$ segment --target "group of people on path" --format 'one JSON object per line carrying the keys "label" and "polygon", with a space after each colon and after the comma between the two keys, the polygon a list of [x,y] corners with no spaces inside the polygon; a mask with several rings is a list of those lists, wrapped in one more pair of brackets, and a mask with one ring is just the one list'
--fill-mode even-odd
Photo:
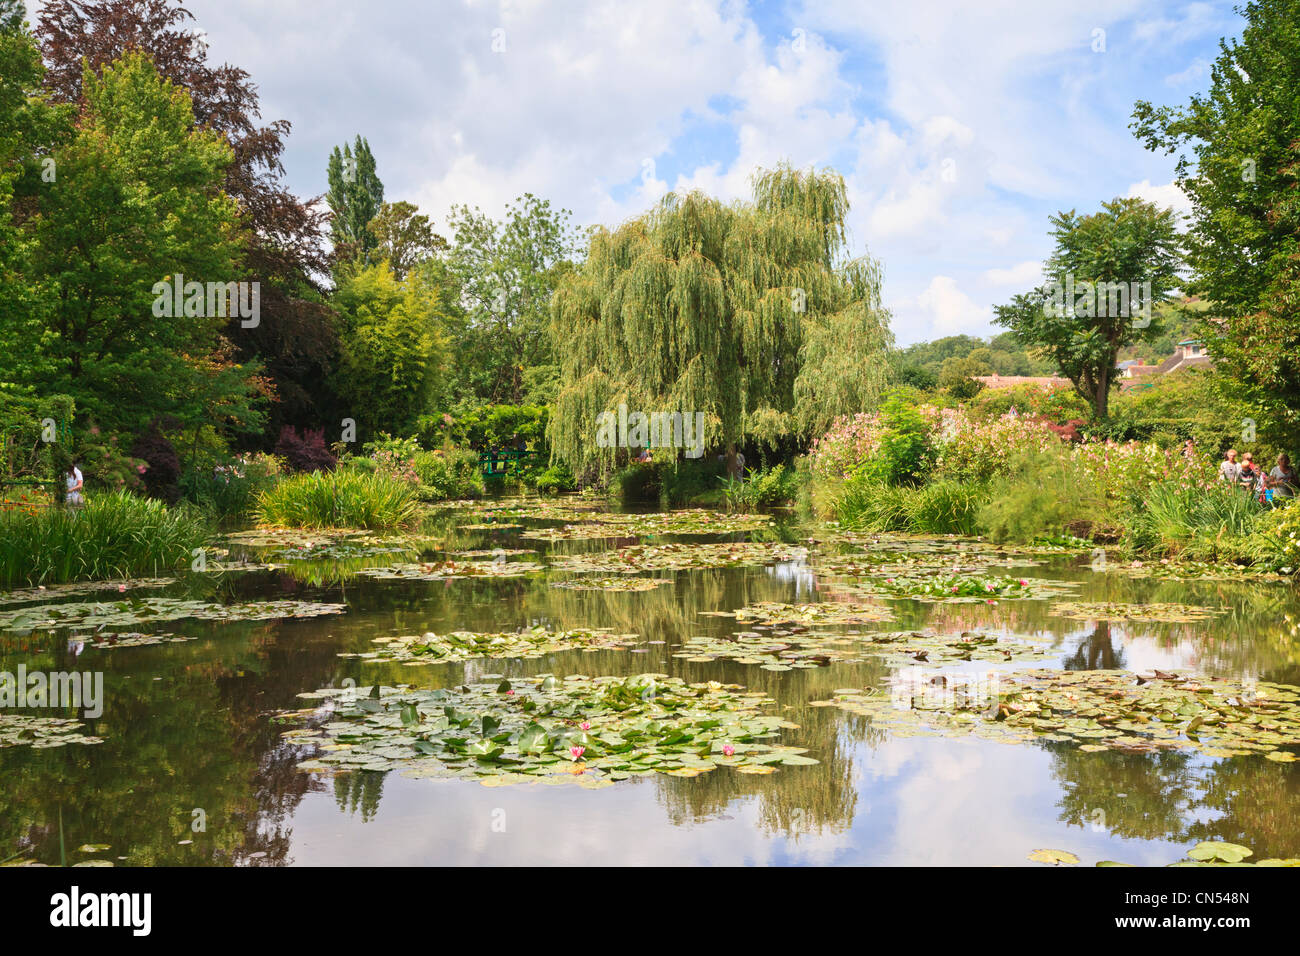
{"label": "group of people on path", "polygon": [[1262,466],[1255,463],[1252,453],[1246,452],[1239,462],[1237,449],[1228,449],[1219,469],[1219,478],[1232,485],[1239,486],[1262,503],[1293,497],[1300,488],[1300,483],[1286,453],[1278,454],[1275,467],[1266,474]]}

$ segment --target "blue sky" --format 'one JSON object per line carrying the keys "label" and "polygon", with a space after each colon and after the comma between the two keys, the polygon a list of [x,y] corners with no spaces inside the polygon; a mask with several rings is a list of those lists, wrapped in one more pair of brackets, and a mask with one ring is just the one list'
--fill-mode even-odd
{"label": "blue sky", "polygon": [[849,182],[851,251],[883,260],[886,300],[900,344],[956,333],[989,334],[993,307],[1033,284],[1049,248],[1047,216],[1064,209],[1090,210],[1114,196],[1139,195],[1185,211],[1186,201],[1172,184],[1174,158],[1146,152],[1127,129],[1135,99],[1178,105],[1206,87],[1219,39],[1241,30],[1232,2],[1077,0],[810,0],[735,2],[704,0],[615,0],[523,2],[381,0],[185,0],[206,33],[212,57],[245,67],[260,86],[265,116],[294,123],[286,158],[290,185],[307,196],[323,193],[329,148],[360,133],[371,142],[389,198],[414,201],[441,226],[452,203],[468,203],[495,214],[525,190],[572,210],[578,224],[615,224],[646,209],[669,189],[701,188],[724,199],[745,198],[752,169],[781,161],[834,166]]}

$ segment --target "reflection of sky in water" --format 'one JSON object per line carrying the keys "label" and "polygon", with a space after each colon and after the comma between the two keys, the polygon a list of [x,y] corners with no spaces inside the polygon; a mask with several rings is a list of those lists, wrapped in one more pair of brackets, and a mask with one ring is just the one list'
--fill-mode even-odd
{"label": "reflection of sky in water", "polygon": [[794,592],[792,600],[815,601],[817,576],[804,560],[795,561],[779,562],[764,570],[774,581],[793,584]]}
{"label": "reflection of sky in water", "polygon": [[1056,805],[1064,788],[1052,775],[1052,754],[1035,747],[930,738],[891,741],[873,750],[862,742],[853,749],[853,782],[859,794],[849,826],[801,833],[794,839],[766,828],[755,795],[738,797],[718,816],[667,827],[658,787],[690,788],[695,780],[645,780],[600,791],[538,786],[493,789],[387,775],[377,817],[364,823],[359,812],[341,813],[332,794],[310,794],[289,823],[295,834],[290,862],[301,865],[459,864],[656,865],[1025,865],[1028,852],[1042,847],[1070,850],[1086,865],[1109,859],[1141,865],[1163,865],[1182,858],[1186,843],[1115,838],[1092,812],[1079,824],[1062,823]]}

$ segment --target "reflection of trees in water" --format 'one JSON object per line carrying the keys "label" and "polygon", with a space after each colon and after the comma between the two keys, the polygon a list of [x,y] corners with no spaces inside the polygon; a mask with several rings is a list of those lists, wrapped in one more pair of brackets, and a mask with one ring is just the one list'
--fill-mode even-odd
{"label": "reflection of trees in water", "polygon": [[1168,751],[1151,754],[1127,754],[1115,752],[1083,752],[1073,745],[1062,743],[1043,743],[1052,752],[1052,774],[1062,785],[1059,807],[1061,822],[1082,827],[1098,826],[1120,837],[1154,840],[1183,838],[1189,812],[1195,804],[1198,779],[1190,754]]}
{"label": "reflection of trees in water", "polygon": [[375,816],[382,796],[385,773],[361,771],[355,771],[334,776],[333,787],[336,802],[340,810],[350,815],[360,811],[363,822],[370,822]]}
{"label": "reflection of trees in water", "polygon": [[1300,827],[1296,824],[1300,811],[1300,765],[1275,763],[1255,757],[1240,757],[1224,760],[1206,774],[1205,790],[1199,806],[1222,814],[1220,818],[1192,823],[1188,829],[1188,840],[1222,840],[1249,846],[1254,852],[1254,858],[1300,858]]}
{"label": "reflection of trees in water", "polygon": [[1068,744],[1043,744],[1052,751],[1052,774],[1062,785],[1060,821],[1071,825],[1099,827],[1119,837],[1184,842],[1223,840],[1251,847],[1257,857],[1300,857],[1300,830],[1295,825],[1300,803],[1300,773],[1294,765],[1278,764],[1256,756],[1231,758],[1208,762],[1200,755],[1169,750],[1150,754],[1086,753]]}
{"label": "reflection of trees in water", "polygon": [[683,662],[676,675],[689,680],[711,679],[741,683],[775,698],[783,716],[800,725],[799,729],[783,731],[779,742],[808,748],[807,755],[821,761],[813,766],[782,767],[773,775],[744,775],[723,767],[695,778],[654,777],[660,800],[674,826],[720,817],[731,804],[756,798],[760,826],[764,831],[796,839],[803,835],[844,832],[851,827],[858,796],[853,777],[853,754],[860,740],[877,746],[885,735],[862,718],[854,718],[835,708],[806,706],[807,701],[828,699],[837,688],[866,684],[881,677],[880,665],[844,665],[784,672],[764,671],[757,667],[718,661],[711,669],[699,663]]}
{"label": "reflection of trees in water", "polygon": [[[320,686],[338,663],[320,620],[283,624],[185,624],[175,630],[200,639],[183,644],[109,651],[89,650],[78,659],[67,653],[65,638],[51,638],[52,652],[35,658],[29,652],[11,661],[0,658],[0,669],[14,671],[19,660],[31,670],[104,670],[104,712],[87,730],[105,738],[103,744],[36,750],[27,747],[0,749],[0,857],[20,851],[45,863],[59,863],[59,812],[70,863],[82,858],[71,851],[85,843],[110,843],[105,859],[127,854],[129,865],[274,864],[285,862],[291,836],[285,823],[312,782],[308,775],[296,772],[297,755],[277,737],[283,728],[267,721],[268,710],[299,704],[293,697],[304,686]],[[194,809],[202,809],[207,829],[193,831]]]}
{"label": "reflection of trees in water", "polygon": [[1073,654],[1067,657],[1064,662],[1065,668],[1071,670],[1107,670],[1122,669],[1126,667],[1126,660],[1123,648],[1115,647],[1110,623],[1105,621],[1096,622],[1095,629],[1080,642]]}

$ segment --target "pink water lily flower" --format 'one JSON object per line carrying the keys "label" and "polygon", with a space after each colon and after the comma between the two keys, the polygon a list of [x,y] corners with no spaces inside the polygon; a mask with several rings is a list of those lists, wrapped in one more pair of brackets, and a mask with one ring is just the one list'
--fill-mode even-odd
{"label": "pink water lily flower", "polygon": [[127,589],[126,585],[120,583],[117,588],[119,592],[125,592]]}
{"label": "pink water lily flower", "polygon": [[574,760],[580,759],[585,752],[585,747],[581,746],[573,746],[570,750]]}
{"label": "pink water lily flower", "polygon": [[734,755],[735,749],[733,745],[729,744],[723,744],[722,751],[725,756],[730,757]]}
{"label": "pink water lily flower", "polygon": [[1027,586],[1028,583],[1026,579],[1020,579],[1018,583],[1019,583],[1020,586]]}
{"label": "pink water lily flower", "polygon": [[584,721],[580,724],[580,728],[584,731],[588,731],[590,728],[590,722]]}

